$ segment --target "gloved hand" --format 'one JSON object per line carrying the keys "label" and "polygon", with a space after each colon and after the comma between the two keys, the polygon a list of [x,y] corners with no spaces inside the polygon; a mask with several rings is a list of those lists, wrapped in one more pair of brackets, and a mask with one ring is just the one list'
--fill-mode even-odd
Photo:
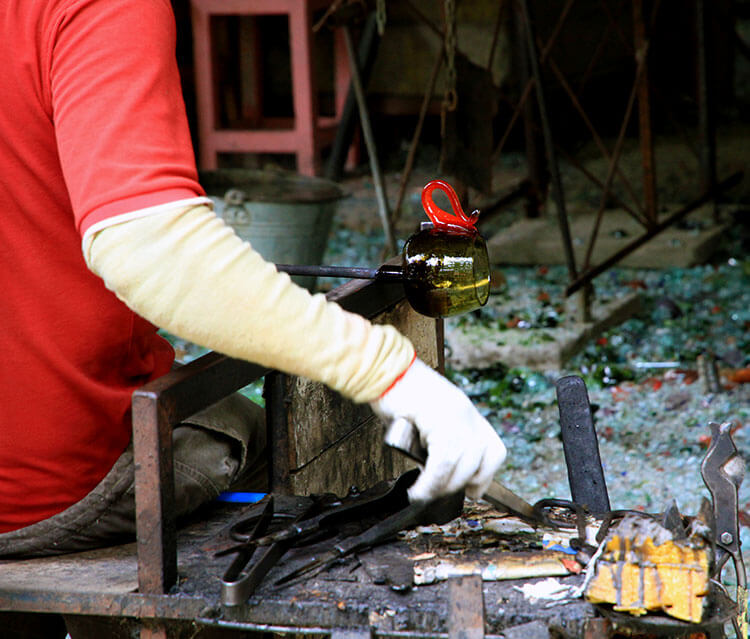
{"label": "gloved hand", "polygon": [[418,431],[422,445],[427,449],[428,457],[423,471],[408,492],[411,501],[426,501],[465,488],[466,495],[476,499],[483,495],[506,456],[506,448],[490,424],[479,413],[465,394],[445,378],[416,358],[400,379],[379,398],[371,403],[373,410],[382,418],[389,422],[402,418],[414,424]]}

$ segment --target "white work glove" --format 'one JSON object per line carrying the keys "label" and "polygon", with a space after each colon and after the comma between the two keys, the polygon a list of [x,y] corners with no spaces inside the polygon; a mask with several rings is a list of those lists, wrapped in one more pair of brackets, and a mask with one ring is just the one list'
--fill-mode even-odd
{"label": "white work glove", "polygon": [[426,501],[464,489],[468,497],[478,499],[483,495],[506,456],[506,448],[488,421],[482,417],[465,394],[445,378],[416,358],[402,377],[379,398],[371,403],[373,411],[389,423],[403,418],[414,424],[419,433],[420,439],[428,454],[424,469],[409,490],[410,501]]}

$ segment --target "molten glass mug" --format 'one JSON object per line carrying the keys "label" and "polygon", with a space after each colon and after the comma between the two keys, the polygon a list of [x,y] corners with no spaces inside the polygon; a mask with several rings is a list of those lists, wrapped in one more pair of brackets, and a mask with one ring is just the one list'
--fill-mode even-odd
{"label": "molten glass mug", "polygon": [[[276,264],[278,270],[293,275],[329,276],[400,281],[404,287],[407,300],[417,312],[432,317],[446,317],[474,310],[484,305],[489,298],[490,272],[486,243],[475,227],[478,211],[466,216],[453,187],[441,180],[432,180],[422,190],[422,205],[431,222],[408,239],[404,247],[402,265],[386,264],[377,269],[336,266],[316,266]],[[453,209],[453,214],[443,210],[434,202],[433,194],[436,189],[442,190],[448,197]]]}
{"label": "molten glass mug", "polygon": [[[424,187],[421,196],[423,208],[433,224],[428,228],[423,228],[408,239],[403,250],[403,283],[408,301],[417,312],[433,317],[447,317],[474,310],[486,304],[489,296],[490,280],[489,258],[485,241],[475,227],[478,211],[466,216],[454,190],[449,184],[441,180],[433,180]],[[435,190],[441,190],[447,195],[454,213],[446,212],[435,203],[433,196]]]}

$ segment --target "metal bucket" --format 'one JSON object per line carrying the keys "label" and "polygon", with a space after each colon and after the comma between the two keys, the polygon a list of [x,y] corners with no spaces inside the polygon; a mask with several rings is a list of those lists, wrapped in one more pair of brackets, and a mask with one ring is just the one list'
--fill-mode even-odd
{"label": "metal bucket", "polygon": [[[213,200],[217,214],[268,261],[279,264],[321,264],[327,243],[337,202],[346,195],[339,185],[329,180],[286,172],[243,169],[220,169],[200,173],[199,179],[207,194]],[[316,277],[293,276],[294,281],[312,291],[315,287]]]}

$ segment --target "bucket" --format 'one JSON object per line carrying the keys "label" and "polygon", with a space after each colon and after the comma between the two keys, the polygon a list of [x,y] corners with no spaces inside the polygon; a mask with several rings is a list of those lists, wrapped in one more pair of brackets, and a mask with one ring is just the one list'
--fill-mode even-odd
{"label": "bucket", "polygon": [[[333,217],[338,201],[346,195],[337,183],[321,178],[304,176],[289,172],[243,169],[220,169],[200,172],[199,179],[207,194],[213,201],[217,214],[270,263],[321,265],[327,244]],[[294,282],[312,291],[315,287],[317,278],[308,276],[292,276]]]}

